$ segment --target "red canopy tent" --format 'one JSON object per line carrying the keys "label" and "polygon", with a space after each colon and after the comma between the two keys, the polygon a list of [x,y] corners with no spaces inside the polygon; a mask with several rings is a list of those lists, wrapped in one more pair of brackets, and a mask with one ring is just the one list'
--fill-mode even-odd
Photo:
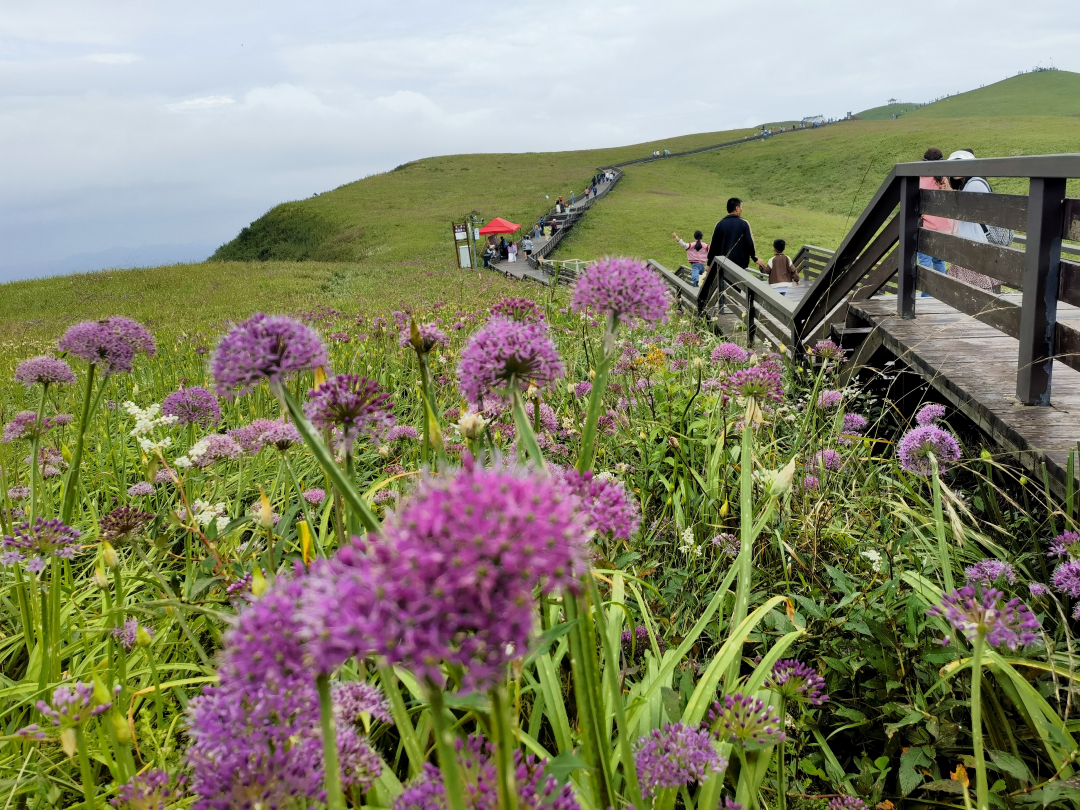
{"label": "red canopy tent", "polygon": [[510,222],[502,218],[497,217],[479,230],[478,233],[482,235],[512,233],[520,230],[521,225]]}

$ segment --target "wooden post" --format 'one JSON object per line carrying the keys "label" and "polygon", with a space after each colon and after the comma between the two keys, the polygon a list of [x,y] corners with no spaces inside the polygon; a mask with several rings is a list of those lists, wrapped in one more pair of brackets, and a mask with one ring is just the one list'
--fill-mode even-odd
{"label": "wooden post", "polygon": [[744,291],[746,299],[747,348],[753,348],[756,333],[755,310],[755,302],[754,293],[748,286]]}
{"label": "wooden post", "polygon": [[1061,179],[1030,178],[1026,251],[1019,339],[1019,351],[1016,396],[1023,404],[1045,406],[1050,404],[1051,383],[1055,338],[1061,247],[1065,206],[1066,181]]}
{"label": "wooden post", "polygon": [[920,217],[918,209],[919,201],[919,177],[903,177],[900,181],[898,268],[898,281],[897,314],[906,319],[915,318],[915,297],[917,273],[918,232]]}

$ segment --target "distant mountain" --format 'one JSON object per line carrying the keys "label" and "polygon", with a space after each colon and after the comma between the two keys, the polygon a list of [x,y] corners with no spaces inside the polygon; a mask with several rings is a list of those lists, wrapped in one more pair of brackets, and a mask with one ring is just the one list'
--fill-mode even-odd
{"label": "distant mountain", "polygon": [[0,282],[109,269],[124,269],[205,261],[217,246],[216,242],[199,242],[179,244],[162,244],[118,247],[92,252],[80,253],[57,259],[28,262],[9,262],[0,257]]}

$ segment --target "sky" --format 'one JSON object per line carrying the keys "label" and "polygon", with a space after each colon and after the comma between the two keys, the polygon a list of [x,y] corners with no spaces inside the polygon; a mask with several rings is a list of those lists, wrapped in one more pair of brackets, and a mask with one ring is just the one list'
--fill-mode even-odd
{"label": "sky", "polygon": [[988,84],[1040,64],[1080,71],[1080,28],[1073,0],[939,1],[929,6],[859,0],[687,0],[553,3],[330,0],[185,0],[181,3],[80,0],[0,0],[0,281],[91,269],[201,260],[278,202],[302,198],[421,157],[468,152],[568,150],[624,145],[670,136],[735,128],[817,114],[840,116],[896,99],[922,101]]}

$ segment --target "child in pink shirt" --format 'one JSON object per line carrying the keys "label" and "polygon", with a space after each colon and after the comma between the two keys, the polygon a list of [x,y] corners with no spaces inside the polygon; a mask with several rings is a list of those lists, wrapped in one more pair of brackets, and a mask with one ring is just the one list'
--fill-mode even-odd
{"label": "child in pink shirt", "polygon": [[[927,230],[948,233],[952,233],[954,229],[954,224],[952,220],[944,217],[924,214],[921,218],[921,227]],[[918,256],[919,264],[942,274],[946,273],[945,261],[927,255],[920,252]],[[944,177],[925,176],[920,178],[919,189],[940,190],[947,188]],[[938,161],[943,159],[943,153],[938,149],[933,147],[926,150],[923,157],[923,161]]]}
{"label": "child in pink shirt", "polygon": [[697,287],[700,275],[705,271],[705,265],[709,249],[709,244],[702,241],[703,233],[699,230],[694,232],[695,243],[687,243],[682,241],[674,231],[672,235],[687,252],[687,259],[692,271],[691,283]]}

